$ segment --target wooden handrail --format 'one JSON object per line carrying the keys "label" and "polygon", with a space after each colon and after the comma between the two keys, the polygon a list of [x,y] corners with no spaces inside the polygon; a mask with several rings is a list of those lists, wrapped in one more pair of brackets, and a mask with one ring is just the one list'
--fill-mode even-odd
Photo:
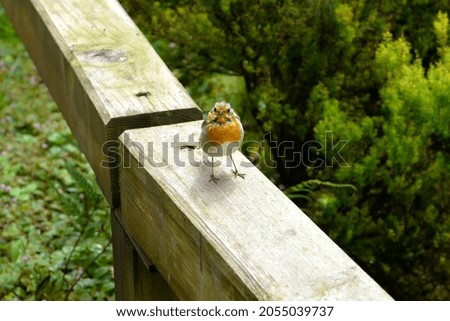
{"label": "wooden handrail", "polygon": [[210,168],[204,164],[202,149],[186,148],[197,142],[200,132],[201,120],[158,127],[128,130],[121,135],[121,159],[132,161],[126,166],[122,166],[120,171],[122,218],[124,224],[167,281],[179,298],[193,300],[377,300],[390,298],[382,288],[377,284],[268,179],[239,152],[233,157],[240,168],[246,174],[245,179],[236,178],[230,173],[231,165],[222,159],[222,164],[215,167],[215,174],[221,180],[216,184],[210,181]]}
{"label": "wooden handrail", "polygon": [[[204,164],[201,150],[194,147],[200,131],[201,111],[172,74],[116,0],[0,0],[95,173],[99,184],[111,207],[116,288],[116,298],[121,299],[254,300],[391,300],[390,296],[333,242],[294,204],[238,152],[235,158],[247,175],[245,179],[234,179],[225,164],[217,168],[218,184],[209,181],[209,168]],[[186,142],[190,144],[188,149],[183,147]]]}
{"label": "wooden handrail", "polygon": [[191,120],[201,119],[201,112],[195,103],[153,49],[142,33],[136,26],[117,1],[111,0],[0,0],[17,32],[24,43],[40,74],[67,122],[97,177],[98,182],[108,202],[114,207],[119,206],[118,167],[110,162],[109,153],[115,150],[118,136],[126,129],[160,125]]}

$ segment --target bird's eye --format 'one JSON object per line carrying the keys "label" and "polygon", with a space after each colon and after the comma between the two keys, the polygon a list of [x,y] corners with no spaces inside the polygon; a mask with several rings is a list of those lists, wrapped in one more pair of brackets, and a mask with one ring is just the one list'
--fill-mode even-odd
{"label": "bird's eye", "polygon": [[215,106],[213,109],[214,114],[215,113],[217,112],[217,108]]}
{"label": "bird's eye", "polygon": [[227,110],[228,114],[231,114],[232,112],[231,108],[230,108]]}

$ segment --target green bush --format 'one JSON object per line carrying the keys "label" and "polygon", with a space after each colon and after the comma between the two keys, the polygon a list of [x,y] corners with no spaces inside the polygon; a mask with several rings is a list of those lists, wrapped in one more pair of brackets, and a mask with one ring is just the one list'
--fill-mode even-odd
{"label": "green bush", "polygon": [[[384,83],[380,88],[381,106],[379,115],[354,118],[326,94],[322,97],[324,112],[323,117],[316,126],[317,139],[321,141],[321,133],[328,129],[337,134],[336,140],[351,137],[351,153],[345,154],[349,166],[332,169],[324,169],[322,176],[342,182],[350,182],[359,188],[357,192],[350,194],[334,193],[338,205],[314,205],[314,216],[321,226],[326,226],[329,233],[398,299],[448,299],[450,294],[447,280],[450,269],[449,253],[450,239],[449,193],[450,187],[449,129],[450,125],[450,60],[443,57],[425,70],[421,60],[412,56],[410,44],[403,38],[394,41],[388,33],[376,52],[376,72]],[[439,19],[446,20],[446,16],[440,14]],[[449,49],[441,48],[442,53]],[[357,147],[365,147],[364,151]]]}

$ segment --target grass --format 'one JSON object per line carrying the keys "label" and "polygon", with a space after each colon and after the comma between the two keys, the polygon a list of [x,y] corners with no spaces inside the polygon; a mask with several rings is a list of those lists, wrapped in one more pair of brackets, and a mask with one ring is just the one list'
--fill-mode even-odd
{"label": "grass", "polygon": [[94,180],[94,176],[63,118],[40,79],[24,47],[16,35],[0,6],[0,209],[0,299],[7,300],[105,300],[114,299],[109,209]]}

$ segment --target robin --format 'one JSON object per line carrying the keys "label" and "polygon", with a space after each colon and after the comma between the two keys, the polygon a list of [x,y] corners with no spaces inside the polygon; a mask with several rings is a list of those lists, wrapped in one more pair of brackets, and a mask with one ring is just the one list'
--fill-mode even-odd
{"label": "robin", "polygon": [[223,102],[217,102],[208,114],[207,118],[203,122],[201,127],[200,144],[204,152],[212,158],[212,168],[210,180],[216,183],[219,179],[214,176],[214,157],[230,156],[234,167],[231,171],[236,177],[238,176],[244,178],[245,174],[239,173],[232,157],[232,153],[239,149],[244,137],[244,130],[239,117],[234,111],[229,103]]}

